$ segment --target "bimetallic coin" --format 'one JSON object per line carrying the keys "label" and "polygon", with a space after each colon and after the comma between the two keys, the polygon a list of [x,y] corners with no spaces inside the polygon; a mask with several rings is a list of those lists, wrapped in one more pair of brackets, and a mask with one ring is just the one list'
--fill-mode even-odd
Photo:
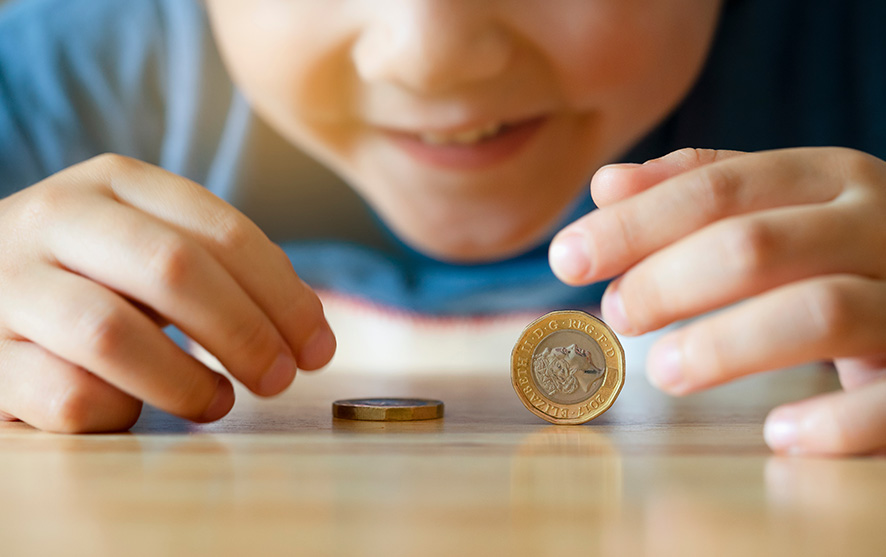
{"label": "bimetallic coin", "polygon": [[444,411],[444,405],[440,400],[404,398],[370,398],[366,399],[352,399],[335,401],[332,405],[333,416],[337,418],[370,421],[405,421],[434,419],[443,417]]}
{"label": "bimetallic coin", "polygon": [[580,311],[556,311],[539,318],[526,327],[511,354],[511,376],[514,389],[526,408],[547,421],[558,424],[580,424],[592,420],[610,408],[621,391],[625,376],[625,360],[624,351],[614,332],[599,319]]}

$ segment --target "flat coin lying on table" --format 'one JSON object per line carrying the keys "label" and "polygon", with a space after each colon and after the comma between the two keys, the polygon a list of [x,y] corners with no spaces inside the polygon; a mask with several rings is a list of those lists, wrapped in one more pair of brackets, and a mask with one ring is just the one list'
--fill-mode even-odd
{"label": "flat coin lying on table", "polygon": [[370,421],[405,421],[435,419],[443,417],[444,411],[444,403],[438,400],[407,398],[369,398],[365,399],[352,399],[335,401],[332,406],[333,416],[337,418]]}
{"label": "flat coin lying on table", "polygon": [[599,319],[580,311],[556,311],[539,318],[526,327],[511,354],[511,375],[513,387],[525,407],[541,418],[556,424],[580,424],[592,420],[610,408],[621,391],[625,376],[625,358],[623,348],[612,330]]}

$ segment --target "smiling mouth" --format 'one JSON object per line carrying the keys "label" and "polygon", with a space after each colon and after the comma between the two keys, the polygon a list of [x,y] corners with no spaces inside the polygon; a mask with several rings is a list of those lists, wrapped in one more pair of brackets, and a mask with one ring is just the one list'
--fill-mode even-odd
{"label": "smiling mouth", "polygon": [[494,137],[503,131],[509,126],[499,122],[490,124],[486,126],[453,133],[435,132],[429,131],[416,134],[421,141],[429,145],[472,145]]}
{"label": "smiling mouth", "polygon": [[506,123],[502,122],[495,122],[474,128],[451,132],[435,131],[409,132],[398,130],[386,130],[385,133],[392,139],[394,143],[419,162],[433,166],[459,170],[478,169],[508,160],[516,156],[530,141],[550,118],[545,115],[524,120]]}

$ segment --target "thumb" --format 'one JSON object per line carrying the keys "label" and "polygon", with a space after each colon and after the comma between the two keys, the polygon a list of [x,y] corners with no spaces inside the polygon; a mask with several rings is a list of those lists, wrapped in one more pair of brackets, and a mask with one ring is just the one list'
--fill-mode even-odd
{"label": "thumb", "polygon": [[596,206],[603,207],[632,196],[668,179],[709,164],[746,154],[739,151],[685,148],[659,158],[648,161],[642,164],[615,164],[601,167],[591,180],[591,193]]}

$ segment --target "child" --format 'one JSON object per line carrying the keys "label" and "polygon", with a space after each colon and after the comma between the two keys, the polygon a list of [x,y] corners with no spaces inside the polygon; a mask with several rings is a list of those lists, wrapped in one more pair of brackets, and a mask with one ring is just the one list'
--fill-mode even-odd
{"label": "child", "polygon": [[[775,451],[850,454],[886,449],[885,307],[886,187],[886,39],[877,27],[886,14],[883,3],[782,0],[490,0],[154,0],[20,0],[0,20],[0,356],[0,411],[50,431],[98,431],[130,428],[144,401],[191,420],[210,421],[224,416],[234,403],[231,383],[187,355],[161,331],[170,322],[219,358],[231,375],[260,396],[282,392],[299,369],[321,368],[332,356],[336,342],[312,288],[329,288],[422,313],[477,313],[592,305],[604,286],[588,286],[618,275],[601,300],[604,317],[621,334],[639,334],[740,301],[745,302],[667,334],[652,348],[647,365],[652,382],[671,394],[689,393],[755,372],[820,359],[834,359],[846,391],[775,409],[766,422],[766,440]],[[326,165],[354,189],[332,179],[301,152]],[[591,175],[594,212],[583,185]],[[687,146],[750,151],[680,150]]]}

